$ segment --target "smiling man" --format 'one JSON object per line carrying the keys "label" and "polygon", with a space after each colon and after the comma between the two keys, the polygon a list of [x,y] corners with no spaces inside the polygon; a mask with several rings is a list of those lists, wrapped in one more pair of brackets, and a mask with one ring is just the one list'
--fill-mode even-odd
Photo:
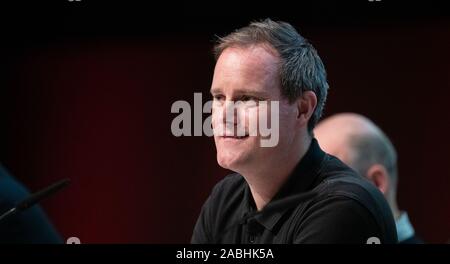
{"label": "smiling man", "polygon": [[[370,238],[376,237],[382,243],[395,243],[397,238],[392,214],[381,193],[374,187],[337,159],[323,152],[314,138],[312,130],[320,118],[325,101],[328,87],[324,66],[315,49],[289,23],[272,21],[268,19],[242,28],[219,40],[215,48],[217,62],[215,68],[211,90],[214,99],[212,109],[212,122],[219,166],[236,172],[222,179],[214,188],[203,206],[191,239],[191,243],[365,243]],[[270,125],[278,124],[277,135],[277,144],[266,148],[261,143],[266,137],[261,130],[253,131],[264,113]],[[291,198],[302,194],[309,198],[293,203]],[[231,107],[240,101],[240,107]],[[272,205],[272,210],[264,210]],[[235,132],[242,129],[241,135]],[[258,213],[252,217],[246,217]]]}

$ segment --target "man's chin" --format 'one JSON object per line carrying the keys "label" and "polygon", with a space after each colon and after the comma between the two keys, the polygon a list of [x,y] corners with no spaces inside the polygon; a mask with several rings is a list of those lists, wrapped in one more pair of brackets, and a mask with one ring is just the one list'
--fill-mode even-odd
{"label": "man's chin", "polygon": [[244,161],[247,159],[245,159],[240,157],[232,156],[226,156],[224,157],[220,155],[217,155],[217,161],[218,163],[222,168],[237,172],[249,162]]}

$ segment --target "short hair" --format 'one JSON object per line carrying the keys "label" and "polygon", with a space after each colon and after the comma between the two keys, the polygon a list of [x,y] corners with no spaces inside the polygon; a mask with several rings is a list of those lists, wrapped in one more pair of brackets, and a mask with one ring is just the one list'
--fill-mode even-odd
{"label": "short hair", "polygon": [[266,18],[265,20],[251,23],[247,26],[239,29],[224,37],[219,37],[217,43],[214,48],[214,52],[216,60],[227,47],[246,47],[259,44],[267,45],[268,44],[277,52],[281,60],[280,71],[282,95],[284,96],[292,103],[301,96],[303,91],[313,91],[317,98],[317,105],[308,123],[308,129],[311,134],[314,127],[321,117],[325,103],[329,86],[326,77],[326,71],[324,65],[315,48],[288,23],[279,21],[276,22]]}
{"label": "short hair", "polygon": [[390,178],[395,185],[397,182],[397,153],[392,143],[386,135],[378,128],[376,132],[374,132],[351,136],[348,140],[353,153],[350,163],[352,168],[356,170],[361,176],[365,176],[370,167],[375,164],[380,164],[384,166],[389,174]]}

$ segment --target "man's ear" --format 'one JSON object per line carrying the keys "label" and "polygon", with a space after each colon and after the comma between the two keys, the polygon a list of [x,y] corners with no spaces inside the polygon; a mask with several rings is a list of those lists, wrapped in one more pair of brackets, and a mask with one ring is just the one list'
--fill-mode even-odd
{"label": "man's ear", "polygon": [[315,109],[317,105],[317,98],[315,93],[311,91],[304,91],[302,95],[297,100],[297,118],[299,125],[299,126],[303,126],[307,125],[308,122],[313,114]]}
{"label": "man's ear", "polygon": [[390,186],[389,177],[389,175],[386,169],[383,165],[379,164],[376,164],[371,166],[368,170],[366,175],[367,179],[371,181],[385,196]]}

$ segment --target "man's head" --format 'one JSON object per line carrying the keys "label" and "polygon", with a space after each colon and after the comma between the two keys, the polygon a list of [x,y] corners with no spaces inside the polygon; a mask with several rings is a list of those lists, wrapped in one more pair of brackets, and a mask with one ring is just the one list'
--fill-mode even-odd
{"label": "man's head", "polygon": [[[211,91],[214,98],[213,107],[213,128],[230,121],[225,118],[226,109],[230,102],[244,101],[243,111],[238,110],[233,121],[236,127],[238,120],[245,120],[244,125],[246,132],[245,137],[226,137],[215,135],[218,161],[221,166],[238,172],[259,165],[263,168],[263,162],[271,163],[283,161],[303,138],[310,137],[310,132],[320,117],[325,101],[328,87],[324,66],[315,49],[304,38],[300,36],[292,26],[283,22],[275,22],[268,19],[261,22],[255,22],[220,39],[215,47],[216,63]],[[261,111],[261,101],[267,102],[270,114],[270,102],[279,101],[279,116],[268,116],[269,124],[276,117],[279,121],[279,140],[276,146],[268,148],[264,148],[260,146],[261,135],[249,136],[249,123],[256,121]]]}
{"label": "man's head", "polygon": [[397,155],[394,147],[386,135],[371,121],[365,117],[357,114],[349,113],[343,113],[334,115],[321,121],[314,130],[314,135],[318,140],[321,147],[327,152],[337,157],[356,171],[361,175],[374,183],[385,196],[390,203],[395,202],[395,198],[397,179]]}

